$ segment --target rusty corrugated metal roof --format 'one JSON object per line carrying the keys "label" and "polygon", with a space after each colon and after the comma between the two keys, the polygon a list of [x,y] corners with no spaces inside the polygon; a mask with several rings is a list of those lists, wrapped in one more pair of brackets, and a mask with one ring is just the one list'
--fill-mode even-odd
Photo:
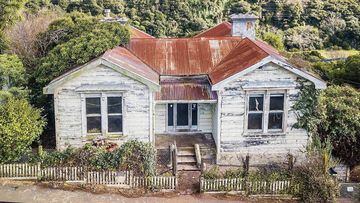
{"label": "rusty corrugated metal roof", "polygon": [[170,38],[156,39],[131,39],[128,48],[134,54],[143,61],[162,75],[174,75],[178,76],[187,75],[197,75],[206,74],[234,48],[241,40],[239,37],[218,37],[214,38],[184,38],[174,39]]}
{"label": "rusty corrugated metal roof", "polygon": [[155,84],[159,84],[159,74],[154,70],[135,56],[128,50],[126,48],[120,47],[116,47],[104,53],[102,57],[102,59],[107,60],[119,66],[139,75],[155,83]]}
{"label": "rusty corrugated metal roof", "polygon": [[212,83],[215,84],[237,73],[242,71],[251,66],[259,62],[266,57],[271,55],[258,46],[251,40],[247,38],[244,38],[222,61],[218,64],[214,68],[209,74],[209,77]]}
{"label": "rusty corrugated metal roof", "polygon": [[204,31],[194,36],[194,38],[207,37],[224,37],[231,36],[232,24],[228,22],[223,22],[219,24]]}
{"label": "rusty corrugated metal roof", "polygon": [[129,26],[130,36],[132,38],[154,38],[154,37],[150,35],[145,32],[138,29],[132,26]]}
{"label": "rusty corrugated metal roof", "polygon": [[164,100],[168,101],[189,100],[216,100],[217,98],[216,92],[211,91],[211,87],[208,81],[206,75],[201,77],[170,77],[162,78],[160,83],[161,87],[161,91],[156,93],[155,99],[159,101]]}

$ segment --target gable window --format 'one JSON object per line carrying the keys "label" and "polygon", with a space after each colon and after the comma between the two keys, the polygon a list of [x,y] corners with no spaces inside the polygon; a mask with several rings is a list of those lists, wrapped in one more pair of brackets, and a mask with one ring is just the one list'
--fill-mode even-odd
{"label": "gable window", "polygon": [[85,120],[83,120],[83,129],[86,134],[96,134],[119,133],[123,133],[123,104],[122,97],[118,95],[94,94],[96,95],[85,95],[84,105],[85,115]]}
{"label": "gable window", "polygon": [[264,91],[264,93],[254,94],[248,94],[247,111],[247,116],[246,121],[247,126],[246,131],[250,132],[254,132],[267,133],[268,131],[273,132],[278,132],[283,131],[284,123],[284,119],[286,111],[285,110],[285,93],[270,93]]}

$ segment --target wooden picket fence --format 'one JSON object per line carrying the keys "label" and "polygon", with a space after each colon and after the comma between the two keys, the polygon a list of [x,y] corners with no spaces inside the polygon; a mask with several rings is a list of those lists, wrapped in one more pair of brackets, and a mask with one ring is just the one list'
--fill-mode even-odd
{"label": "wooden picket fence", "polygon": [[21,164],[6,164],[0,165],[0,178],[22,179],[37,179],[40,175],[41,171],[40,164],[32,165],[34,164],[23,163],[19,163]]}
{"label": "wooden picket fence", "polygon": [[40,164],[31,165],[33,164],[22,163],[24,164],[8,164],[0,165],[0,178],[5,179],[35,179],[47,181],[60,181],[81,182],[87,184],[99,185],[116,186],[126,188],[141,188],[152,189],[175,190],[177,186],[177,178],[174,176],[160,176],[142,177],[134,176],[131,171],[88,171],[82,167],[46,167],[42,168]]}
{"label": "wooden picket fence", "polygon": [[131,182],[131,186],[135,188],[142,188],[164,190],[175,190],[177,186],[177,178],[174,176],[160,176],[142,177],[138,177],[134,176],[132,181]]}
{"label": "wooden picket fence", "polygon": [[84,171],[83,167],[48,167],[41,169],[41,174],[40,178],[43,180],[50,181],[83,181],[84,179]]}
{"label": "wooden picket fence", "polygon": [[246,181],[240,178],[228,179],[206,179],[202,177],[200,179],[200,192],[229,192],[227,191],[243,192],[252,195],[262,194],[275,195],[283,195],[281,194],[288,195],[297,194],[299,191],[299,184],[294,184],[291,180],[287,180],[271,181],[272,182],[264,181]]}

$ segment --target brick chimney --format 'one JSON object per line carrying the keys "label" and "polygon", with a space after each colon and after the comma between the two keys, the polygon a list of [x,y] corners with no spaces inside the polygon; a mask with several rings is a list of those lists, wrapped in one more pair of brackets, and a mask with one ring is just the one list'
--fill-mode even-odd
{"label": "brick chimney", "polygon": [[256,33],[255,24],[258,18],[257,16],[249,14],[233,14],[230,16],[232,20],[232,36],[238,36],[244,38],[246,37],[251,39],[255,39],[256,35]]}

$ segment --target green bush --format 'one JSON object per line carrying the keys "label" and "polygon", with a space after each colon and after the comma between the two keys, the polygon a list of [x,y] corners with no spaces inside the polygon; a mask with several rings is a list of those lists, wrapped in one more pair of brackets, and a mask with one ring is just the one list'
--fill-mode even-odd
{"label": "green bush", "polygon": [[218,179],[223,177],[223,175],[220,170],[219,165],[218,167],[217,165],[207,170],[202,173],[202,177],[206,179]]}
{"label": "green bush", "polygon": [[151,143],[147,143],[135,140],[131,140],[123,144],[121,147],[110,152],[105,149],[105,147],[96,147],[89,144],[84,145],[82,148],[77,148],[69,147],[62,151],[46,152],[38,154],[34,156],[30,156],[30,162],[35,163],[40,162],[43,167],[54,166],[83,166],[91,170],[131,170],[136,174],[150,176],[155,174],[156,155],[156,151]]}
{"label": "green bush", "polygon": [[42,132],[45,122],[41,115],[41,111],[32,107],[26,100],[22,99],[16,99],[11,97],[6,100],[0,101],[0,163],[4,163],[19,160],[24,153],[29,149],[31,144],[37,139]]}

